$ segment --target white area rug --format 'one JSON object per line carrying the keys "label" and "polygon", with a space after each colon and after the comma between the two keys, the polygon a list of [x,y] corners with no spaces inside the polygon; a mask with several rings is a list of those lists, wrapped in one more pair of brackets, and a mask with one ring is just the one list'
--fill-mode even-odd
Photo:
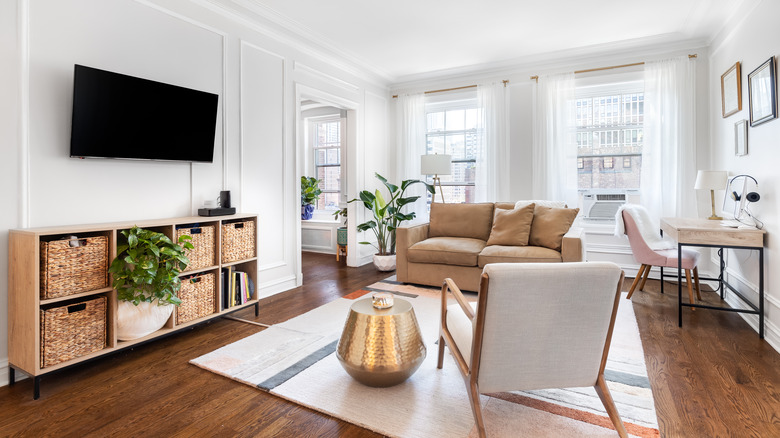
{"label": "white area rug", "polygon": [[[398,284],[391,280],[385,280],[191,361],[195,365],[253,386],[302,405],[388,436],[399,437],[460,437],[477,436],[464,382],[451,355],[446,354],[443,370],[436,369],[436,361],[440,305],[438,289]],[[375,290],[389,291],[412,303],[427,347],[427,357],[415,374],[404,383],[388,388],[371,388],[356,382],[340,367],[335,351],[350,305],[364,294]],[[593,388],[574,388],[562,390],[500,393],[481,397],[488,435],[492,437],[597,437],[617,436]],[[659,436],[656,416],[638,331],[631,303],[621,299],[605,376],[627,430],[632,436],[647,437]]]}

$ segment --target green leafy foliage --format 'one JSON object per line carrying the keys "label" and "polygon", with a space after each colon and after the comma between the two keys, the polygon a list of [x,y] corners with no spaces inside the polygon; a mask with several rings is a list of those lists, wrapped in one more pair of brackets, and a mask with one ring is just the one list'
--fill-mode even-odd
{"label": "green leafy foliage", "polygon": [[192,249],[191,237],[183,234],[176,243],[163,234],[135,226],[129,230],[120,231],[126,237],[127,243],[117,246],[117,256],[113,261],[108,272],[113,274],[113,286],[117,291],[119,300],[128,301],[136,305],[143,301],[153,302],[156,298],[159,304],[170,304],[179,305],[182,301],[176,296],[181,286],[179,275],[189,263],[185,250]]}
{"label": "green leafy foliage", "polygon": [[435,193],[434,187],[420,180],[406,180],[402,181],[400,188],[394,184],[388,183],[387,179],[376,173],[376,178],[382,182],[388,192],[387,198],[377,189],[374,193],[364,190],[359,193],[358,198],[350,200],[349,202],[361,202],[373,215],[372,219],[357,226],[357,231],[372,231],[378,240],[376,244],[364,241],[358,243],[372,245],[377,249],[379,255],[395,255],[396,241],[396,230],[403,222],[416,218],[416,212],[402,213],[402,207],[418,200],[420,196],[403,197],[405,192],[411,185],[419,183],[423,184],[431,195]]}
{"label": "green leafy foliage", "polygon": [[301,206],[310,205],[315,203],[319,199],[319,195],[323,192],[319,187],[320,180],[313,177],[309,177],[301,176]]}

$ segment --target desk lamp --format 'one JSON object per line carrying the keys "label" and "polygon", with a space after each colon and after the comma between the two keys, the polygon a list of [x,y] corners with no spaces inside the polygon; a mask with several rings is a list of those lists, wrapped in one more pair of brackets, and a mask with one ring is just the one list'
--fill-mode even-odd
{"label": "desk lamp", "polygon": [[[441,194],[442,203],[445,203],[440,180],[439,175],[451,175],[451,166],[452,156],[444,154],[436,154],[430,155],[421,155],[421,174],[428,175],[434,175],[433,180],[434,188],[438,183],[440,195]],[[435,195],[432,201],[434,201]]]}
{"label": "desk lamp", "polygon": [[713,220],[722,220],[723,218],[716,215],[715,210],[714,194],[715,190],[721,190],[725,188],[725,184],[728,178],[728,173],[725,171],[699,170],[697,176],[694,188],[696,190],[710,190],[712,214],[708,219]]}

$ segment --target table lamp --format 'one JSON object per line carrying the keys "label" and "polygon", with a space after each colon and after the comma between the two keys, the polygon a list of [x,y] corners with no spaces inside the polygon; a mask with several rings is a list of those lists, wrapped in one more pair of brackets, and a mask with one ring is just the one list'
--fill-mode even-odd
{"label": "table lamp", "polygon": [[712,215],[707,219],[714,220],[722,220],[723,218],[716,215],[715,210],[714,194],[715,190],[721,190],[725,188],[725,184],[729,174],[725,171],[699,170],[696,179],[694,189],[697,190],[710,190],[711,197]]}
{"label": "table lamp", "polygon": [[[451,168],[452,156],[444,154],[421,155],[421,174],[428,175],[434,175],[433,179],[434,187],[438,184],[440,193],[441,195],[442,203],[445,203],[440,180],[439,175],[451,175]],[[434,200],[432,197],[432,203]]]}

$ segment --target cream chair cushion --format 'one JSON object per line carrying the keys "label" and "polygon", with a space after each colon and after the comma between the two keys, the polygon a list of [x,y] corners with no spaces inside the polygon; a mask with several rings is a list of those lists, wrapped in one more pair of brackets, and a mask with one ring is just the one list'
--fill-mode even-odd
{"label": "cream chair cushion", "polygon": [[[459,350],[462,354],[466,362],[470,364],[472,350],[473,332],[472,322],[466,315],[457,303],[447,306],[447,325],[454,340]],[[470,305],[476,313],[477,303],[473,301]]]}
{"label": "cream chair cushion", "polygon": [[483,270],[489,277],[489,285],[479,379],[480,392],[486,393],[516,388],[527,390],[539,389],[593,386],[596,381],[616,296],[616,286],[621,274],[620,268],[612,262],[584,262],[580,263],[508,264],[489,264]]}

